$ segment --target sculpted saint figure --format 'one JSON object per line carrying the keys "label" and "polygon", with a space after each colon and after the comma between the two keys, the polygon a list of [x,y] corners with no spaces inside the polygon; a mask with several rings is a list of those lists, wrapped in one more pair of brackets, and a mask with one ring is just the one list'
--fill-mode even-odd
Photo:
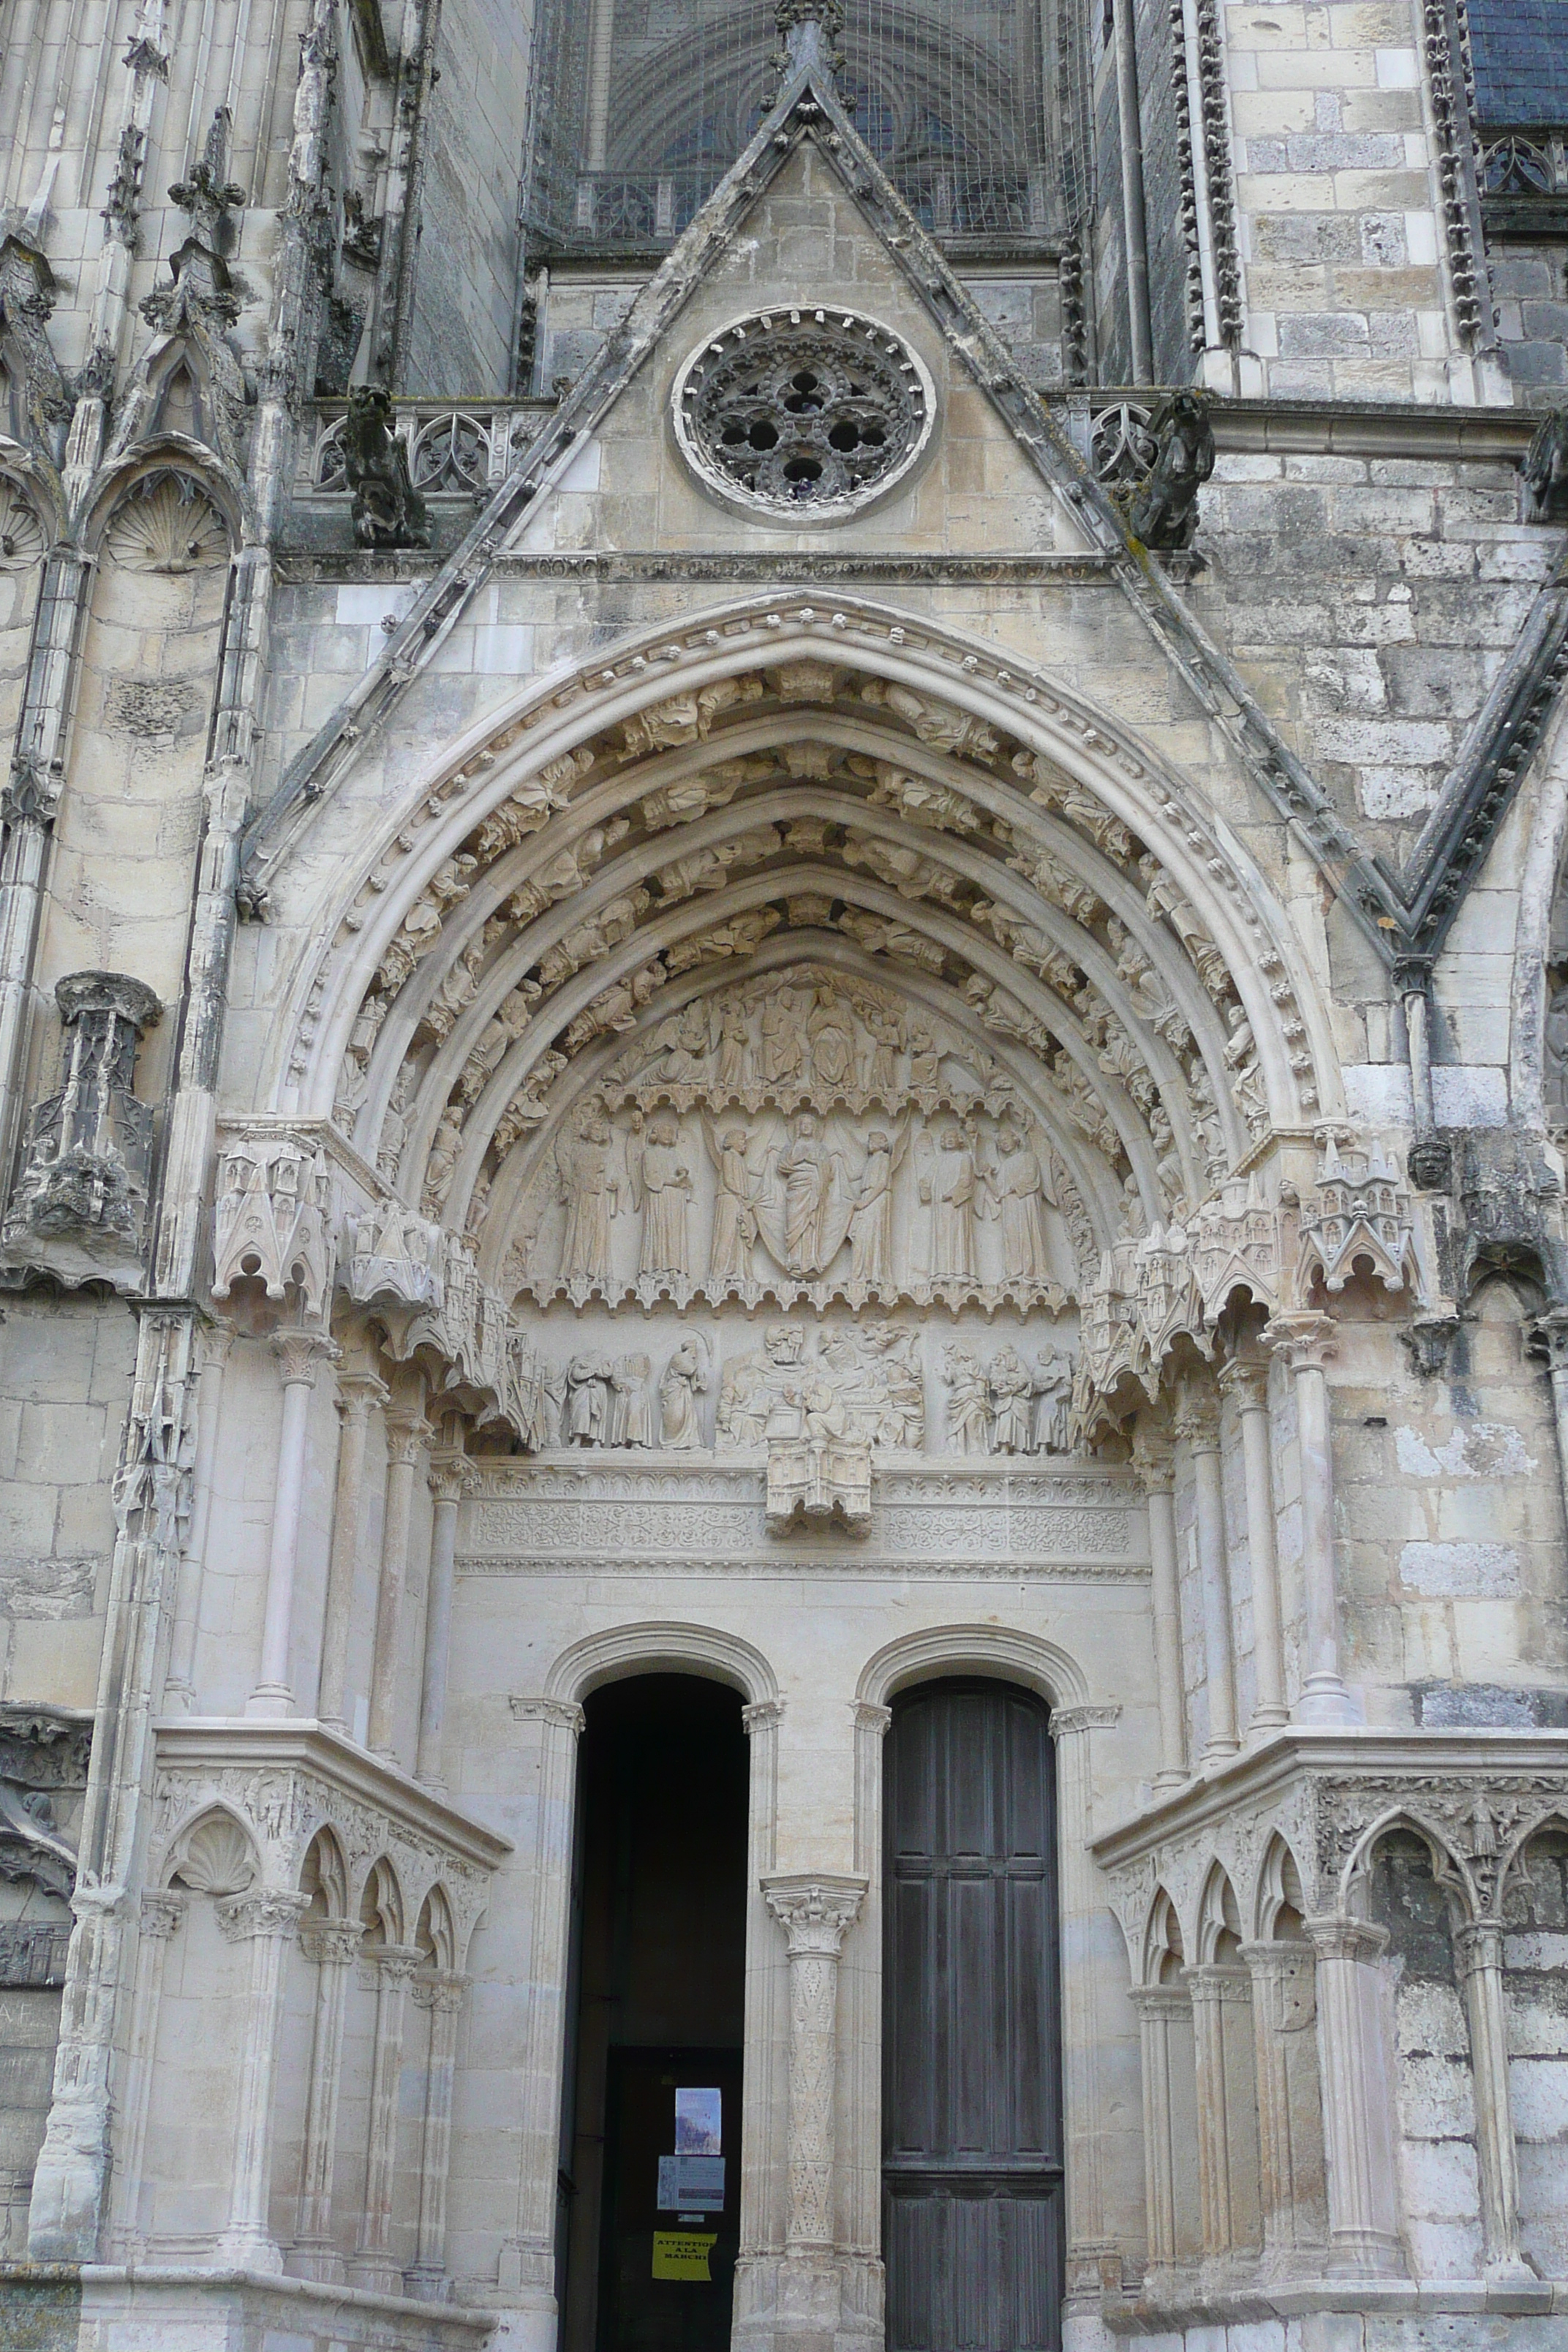
{"label": "sculpted saint figure", "polygon": [[1011,1122],[1005,1121],[997,1133],[997,1161],[984,1180],[992,1214],[1000,1217],[1004,1271],[1009,1282],[1043,1283],[1050,1279],[1050,1265],[1043,1211],[1045,1187],[1039,1160],[1030,1143]]}
{"label": "sculpted saint figure", "polygon": [[679,1014],[660,1027],[655,1043],[666,1050],[664,1076],[674,1084],[704,1084],[709,1075],[710,1045],[706,1009],[700,1001],[685,1006]]}
{"label": "sculpted saint figure", "polygon": [[669,1449],[689,1449],[701,1446],[702,1437],[697,1397],[707,1391],[709,1383],[705,1362],[698,1342],[689,1337],[681,1342],[669,1360],[660,1385],[660,1400],[663,1444]]}
{"label": "sculpted saint figure", "polygon": [[1073,1380],[1072,1360],[1054,1349],[1047,1349],[1038,1359],[1033,1385],[1036,1398],[1033,1435],[1034,1450],[1038,1453],[1059,1453],[1068,1451],[1068,1423]]}
{"label": "sculpted saint figure", "polygon": [[737,999],[731,999],[721,1007],[719,1016],[719,1049],[718,1077],[721,1087],[738,1089],[747,1084],[750,1076],[751,1041],[746,1009]]}
{"label": "sculpted saint figure", "polygon": [[832,987],[826,985],[817,991],[816,1005],[808,1016],[806,1027],[811,1054],[812,1074],[816,1086],[836,1089],[854,1083],[856,1060],[854,1019],[847,1004]]}
{"label": "sculpted saint figure", "polygon": [[653,1448],[658,1443],[648,1387],[651,1366],[647,1355],[635,1352],[621,1359],[612,1369],[611,1430],[608,1444],[631,1447]]}
{"label": "sculpted saint figure", "polygon": [[758,1182],[747,1161],[747,1132],[737,1125],[717,1132],[705,1117],[702,1127],[717,1176],[708,1282],[712,1288],[750,1279],[752,1266],[752,1249],[759,1234],[755,1206]]}
{"label": "sculpted saint figure", "polygon": [[998,1454],[1027,1454],[1031,1448],[1033,1378],[1015,1349],[1007,1345],[996,1357],[990,1370],[990,1390],[994,1410],[994,1445]]}
{"label": "sculpted saint figure", "polygon": [[820,1124],[815,1113],[801,1110],[790,1123],[791,1140],[778,1160],[778,1173],[784,1183],[785,1257],[790,1269],[796,1274],[815,1272],[820,1268],[833,1181],[833,1156],[820,1135]]}
{"label": "sculpted saint figure", "polygon": [[597,1446],[607,1441],[612,1364],[607,1358],[587,1354],[572,1359],[567,1370],[568,1397],[565,1433],[566,1443]]}
{"label": "sculpted saint figure", "polygon": [[885,1131],[874,1129],[867,1136],[867,1159],[856,1185],[855,1206],[850,1220],[851,1282],[883,1287],[891,1280],[892,1197],[891,1187],[894,1163],[892,1142]]}
{"label": "sculpted saint figure", "polygon": [[783,987],[763,999],[761,1020],[761,1045],[762,1073],[764,1082],[776,1085],[797,1077],[802,1068],[804,1043],[795,992]]}
{"label": "sculpted saint figure", "polygon": [[563,1138],[557,1147],[558,1192],[567,1212],[560,1277],[565,1282],[607,1285],[611,1276],[611,1219],[616,1205],[620,1187],[612,1167],[612,1141],[610,1125],[602,1108],[590,1108],[580,1120],[575,1137]]}
{"label": "sculpted saint figure", "polygon": [[916,1090],[934,1089],[939,1084],[941,1056],[932,1033],[921,1024],[911,1025],[910,1035],[910,1087]]}
{"label": "sculpted saint figure", "polygon": [[931,1205],[931,1278],[935,1281],[971,1281],[974,1280],[972,1213],[977,1190],[973,1158],[957,1124],[949,1122],[939,1130],[936,1153],[929,1173],[920,1181],[921,1199]]}
{"label": "sculpted saint figure", "polygon": [[692,1190],[691,1171],[680,1147],[679,1125],[674,1112],[659,1109],[649,1121],[648,1139],[634,1164],[634,1192],[644,1213],[639,1274],[656,1278],[684,1281],[689,1274],[688,1211]]}
{"label": "sculpted saint figure", "polygon": [[1559,987],[1551,995],[1544,1027],[1544,1091],[1547,1103],[1552,1108],[1560,1111],[1568,1105],[1568,989]]}
{"label": "sculpted saint figure", "polygon": [[984,1454],[991,1451],[991,1414],[988,1385],[970,1349],[955,1345],[946,1349],[942,1361],[943,1376],[949,1389],[948,1433],[950,1445],[957,1453]]}
{"label": "sculpted saint figure", "polygon": [[902,1046],[902,1026],[898,1013],[889,1008],[870,1003],[864,1009],[865,1023],[873,1042],[868,1081],[869,1088],[890,1098],[895,1095],[898,1083],[898,1057]]}

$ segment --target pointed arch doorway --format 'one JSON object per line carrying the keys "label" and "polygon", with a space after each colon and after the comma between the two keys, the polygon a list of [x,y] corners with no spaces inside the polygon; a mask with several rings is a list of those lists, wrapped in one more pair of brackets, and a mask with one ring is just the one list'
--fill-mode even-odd
{"label": "pointed arch doorway", "polygon": [[999,1681],[956,1679],[922,1684],[895,1701],[887,1749],[884,1816],[884,2085],[883,2245],[888,2270],[888,2352],[1058,2352],[1064,2245],[1054,1759],[1045,1704],[1029,1692]]}

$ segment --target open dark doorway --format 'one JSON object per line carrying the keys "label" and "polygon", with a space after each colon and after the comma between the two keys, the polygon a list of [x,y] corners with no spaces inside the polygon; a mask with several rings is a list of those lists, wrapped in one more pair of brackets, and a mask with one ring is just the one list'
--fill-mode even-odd
{"label": "open dark doorway", "polygon": [[1053,1757],[1046,1706],[1029,1693],[995,1681],[922,1685],[896,1702],[886,1752],[884,1889],[884,2217],[889,2352],[1058,2352],[1063,2278],[1062,2165]]}
{"label": "open dark doorway", "polygon": [[574,1886],[574,1970],[562,2158],[563,2287],[563,2352],[728,2352],[739,2229],[742,2067],[748,1816],[748,1749],[738,1693],[700,1677],[652,1674],[611,1685],[588,1697],[581,1750]]}

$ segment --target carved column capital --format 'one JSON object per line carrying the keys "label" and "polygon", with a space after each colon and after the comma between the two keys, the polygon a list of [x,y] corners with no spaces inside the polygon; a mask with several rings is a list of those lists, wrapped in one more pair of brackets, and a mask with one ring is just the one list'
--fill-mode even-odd
{"label": "carved column capital", "polygon": [[1373,1962],[1382,1955],[1388,1942],[1388,1930],[1370,1922],[1344,1916],[1321,1916],[1304,1919],[1303,1926],[1315,1954],[1321,1958],[1336,1958],[1363,1963]]}
{"label": "carved column capital", "polygon": [[236,1943],[266,1937],[281,1937],[293,1934],[310,1899],[302,1894],[267,1888],[252,1888],[219,1902],[216,1907],[218,1925],[226,1940]]}
{"label": "carved column capital", "polygon": [[457,1504],[477,1485],[479,1473],[460,1447],[454,1449],[444,1449],[432,1455],[426,1473],[427,1484],[436,1501]]}
{"label": "carved column capital", "polygon": [[401,1410],[387,1413],[385,1425],[388,1464],[410,1467],[416,1462],[421,1449],[435,1435],[431,1426],[417,1412]]}
{"label": "carved column capital", "polygon": [[411,1996],[416,2005],[439,2014],[454,2014],[460,2009],[470,1980],[465,1974],[446,1973],[433,1977],[415,1977],[411,1986]]}
{"label": "carved column capital", "polygon": [[352,1418],[365,1420],[373,1406],[384,1406],[390,1400],[390,1391],[386,1383],[372,1371],[350,1363],[340,1368],[337,1374],[337,1409],[345,1420]]}
{"label": "carved column capital", "polygon": [[141,1931],[143,1936],[160,1939],[169,1938],[179,1929],[186,1910],[186,1897],[176,1890],[142,1895],[141,1907]]}
{"label": "carved column capital", "polygon": [[330,1917],[317,1920],[305,1919],[301,1922],[300,1935],[301,1947],[307,1958],[320,1966],[346,1967],[358,1956],[364,1931],[361,1922],[345,1918]]}
{"label": "carved column capital", "polygon": [[1185,1983],[1131,1987],[1129,1997],[1135,2010],[1141,2016],[1155,2020],[1183,2019],[1190,2014],[1192,2004],[1190,1991]]}
{"label": "carved column capital", "polygon": [[742,1710],[742,1724],[748,1737],[759,1731],[775,1727],[782,1719],[784,1703],[779,1699],[770,1699],[746,1705]]}
{"label": "carved column capital", "polygon": [[1226,1360],[1218,1374],[1218,1382],[1222,1394],[1234,1400],[1242,1412],[1267,1411],[1269,1368],[1267,1359],[1248,1354],[1234,1356]]}
{"label": "carved column capital", "polygon": [[322,1362],[336,1363],[342,1350],[325,1333],[291,1328],[273,1333],[270,1344],[279,1366],[279,1376],[285,1388],[297,1385],[313,1389]]}
{"label": "carved column capital", "polygon": [[1174,1476],[1173,1447],[1170,1429],[1159,1423],[1149,1423],[1141,1416],[1133,1439],[1132,1463],[1146,1495],[1171,1493],[1173,1489]]}
{"label": "carved column capital", "polygon": [[851,1712],[857,1728],[872,1732],[880,1737],[885,1737],[890,1727],[892,1715],[890,1707],[873,1701],[858,1700],[851,1703]]}
{"label": "carved column capital", "polygon": [[862,1876],[823,1874],[804,1874],[763,1878],[761,1886],[769,1908],[785,1930],[789,1958],[811,1955],[837,1958],[846,1932],[858,1915],[868,1883]]}
{"label": "carved column capital", "polygon": [[1338,1330],[1332,1318],[1319,1310],[1276,1314],[1265,1327],[1261,1336],[1262,1344],[1279,1353],[1292,1371],[1307,1369],[1323,1370],[1338,1352]]}
{"label": "carved column capital", "polygon": [[425,1963],[427,1955],[416,1947],[388,1944],[367,1948],[363,1955],[383,1979],[395,1984],[410,1985],[414,1981],[416,1972]]}
{"label": "carved column capital", "polygon": [[1194,1453],[1217,1452],[1220,1441],[1217,1397],[1210,1387],[1184,1382],[1172,1422],[1173,1436]]}
{"label": "carved column capital", "polygon": [[1085,1705],[1051,1710],[1048,1727],[1054,1739],[1076,1736],[1098,1728],[1110,1728],[1119,1721],[1121,1711],[1120,1702],[1103,1705]]}
{"label": "carved column capital", "polygon": [[509,1697],[508,1704],[514,1719],[521,1721],[539,1721],[558,1729],[567,1730],[574,1738],[581,1735],[584,1722],[584,1709],[576,1702],[546,1697],[535,1697],[513,1695]]}
{"label": "carved column capital", "polygon": [[226,1362],[237,1335],[235,1325],[224,1318],[216,1318],[209,1321],[198,1321],[193,1328],[192,1348],[193,1370],[200,1377],[209,1370],[221,1370]]}

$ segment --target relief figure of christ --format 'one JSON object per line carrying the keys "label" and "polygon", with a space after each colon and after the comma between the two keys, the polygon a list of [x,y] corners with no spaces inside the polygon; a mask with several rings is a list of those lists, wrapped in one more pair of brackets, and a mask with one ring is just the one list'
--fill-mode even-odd
{"label": "relief figure of christ", "polygon": [[689,1274],[688,1210],[692,1190],[691,1171],[680,1144],[679,1124],[673,1113],[660,1109],[650,1119],[647,1140],[633,1167],[634,1189],[644,1213],[639,1270],[641,1276],[684,1281]]}
{"label": "relief figure of christ", "polygon": [[836,1158],[820,1135],[819,1121],[814,1113],[801,1111],[791,1120],[790,1141],[777,1160],[777,1172],[784,1185],[784,1257],[792,1272],[805,1275],[822,1270],[833,1194]]}

